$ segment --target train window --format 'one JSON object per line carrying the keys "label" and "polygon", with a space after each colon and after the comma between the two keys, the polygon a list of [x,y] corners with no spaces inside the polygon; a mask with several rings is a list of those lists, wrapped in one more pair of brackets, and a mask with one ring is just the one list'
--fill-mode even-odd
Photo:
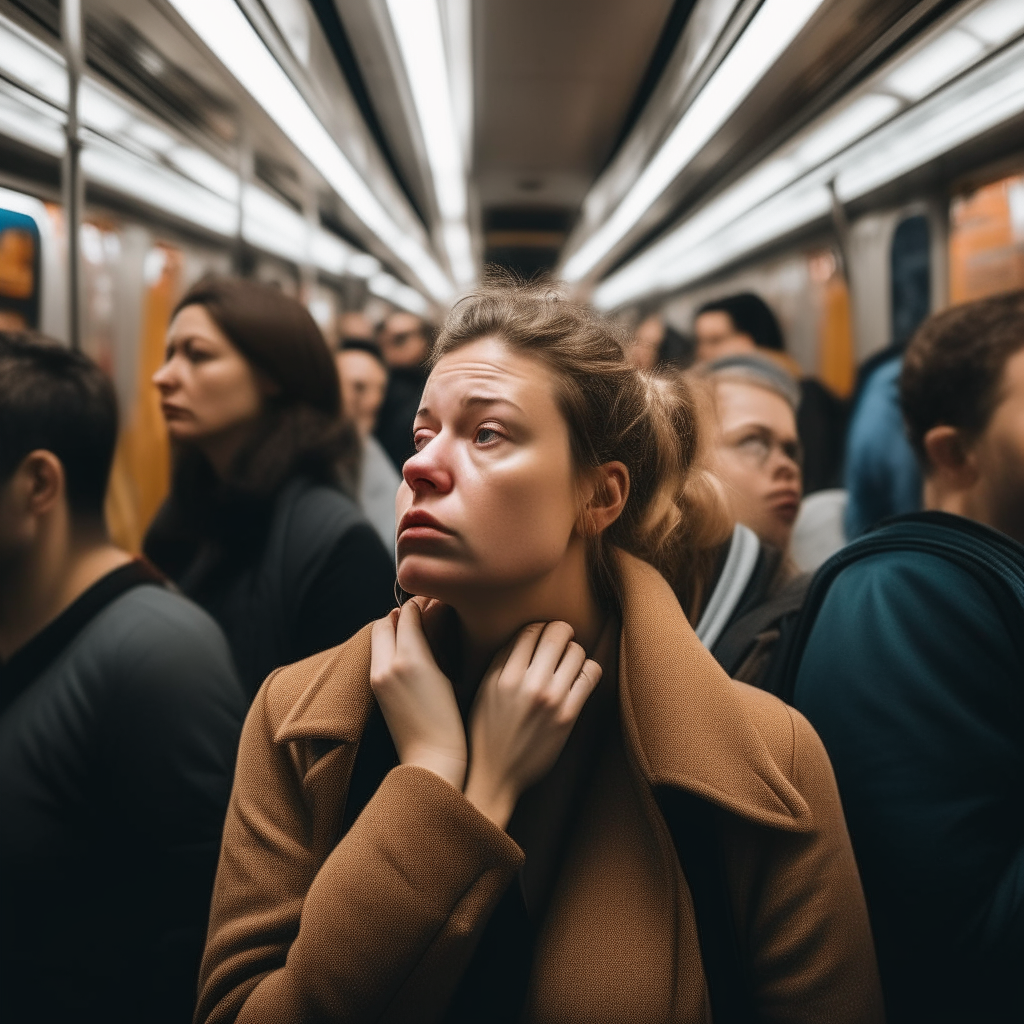
{"label": "train window", "polygon": [[34,220],[29,216],[0,208],[0,329],[21,329],[37,327],[39,310],[39,232]]}
{"label": "train window", "polygon": [[930,257],[930,232],[927,218],[923,214],[905,218],[899,223],[894,233],[891,249],[892,342],[899,346],[904,345],[931,311]]}
{"label": "train window", "polygon": [[987,185],[967,195],[956,198],[951,205],[949,253],[950,271],[950,302],[960,303],[1015,289],[1024,288],[1024,174],[1018,174]]}

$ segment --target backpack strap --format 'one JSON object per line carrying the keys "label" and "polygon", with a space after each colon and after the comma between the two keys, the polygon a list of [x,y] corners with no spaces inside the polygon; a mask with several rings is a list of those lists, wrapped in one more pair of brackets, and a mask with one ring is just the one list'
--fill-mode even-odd
{"label": "backpack strap", "polygon": [[717,819],[720,810],[709,802],[685,790],[666,787],[657,789],[655,794],[669,829],[692,899],[702,962],[714,1024],[753,1024],[757,1019],[742,947],[737,934],[731,898],[726,876]]}

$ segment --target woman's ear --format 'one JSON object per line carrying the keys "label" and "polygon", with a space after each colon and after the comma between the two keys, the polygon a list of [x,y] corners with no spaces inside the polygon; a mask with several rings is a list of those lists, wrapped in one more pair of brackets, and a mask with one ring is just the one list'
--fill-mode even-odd
{"label": "woman's ear", "polygon": [[590,477],[578,526],[579,532],[586,537],[597,536],[614,523],[621,514],[628,498],[630,484],[628,468],[621,462],[614,461],[606,463],[592,471]]}

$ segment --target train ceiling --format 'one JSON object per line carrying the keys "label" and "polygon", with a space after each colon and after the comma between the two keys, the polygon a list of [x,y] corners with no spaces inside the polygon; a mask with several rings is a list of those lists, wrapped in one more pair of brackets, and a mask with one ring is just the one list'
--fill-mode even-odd
{"label": "train ceiling", "polygon": [[[82,96],[83,166],[91,194],[133,204],[197,233],[252,245],[332,278],[361,277],[375,294],[412,309],[443,308],[493,261],[530,274],[551,271],[604,308],[649,303],[786,238],[842,218],[874,198],[951,174],[967,162],[1020,149],[1024,92],[1024,4],[1019,0],[258,0],[84,0],[87,70]],[[10,180],[53,180],[63,146],[66,85],[56,0],[0,0],[0,173]]]}

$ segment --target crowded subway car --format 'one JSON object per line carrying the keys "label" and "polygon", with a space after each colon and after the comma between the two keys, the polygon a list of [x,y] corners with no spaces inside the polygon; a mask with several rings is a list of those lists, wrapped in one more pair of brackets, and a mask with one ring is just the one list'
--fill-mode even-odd
{"label": "crowded subway car", "polygon": [[1024,0],[0,0],[0,1019],[6,1022],[691,1022],[695,1024],[1020,1024],[1024,1012]]}

